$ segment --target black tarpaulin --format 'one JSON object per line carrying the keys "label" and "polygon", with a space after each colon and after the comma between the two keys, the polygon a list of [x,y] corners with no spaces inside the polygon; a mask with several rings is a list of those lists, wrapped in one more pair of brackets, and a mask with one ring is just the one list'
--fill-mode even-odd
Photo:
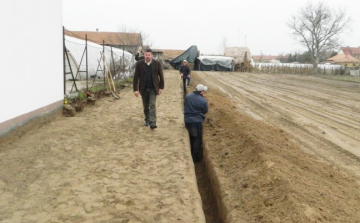
{"label": "black tarpaulin", "polygon": [[171,66],[175,69],[178,69],[180,66],[183,60],[187,60],[189,64],[190,63],[195,63],[196,60],[198,56],[198,51],[197,46],[194,45],[189,48],[183,53],[177,57],[173,59],[169,62]]}

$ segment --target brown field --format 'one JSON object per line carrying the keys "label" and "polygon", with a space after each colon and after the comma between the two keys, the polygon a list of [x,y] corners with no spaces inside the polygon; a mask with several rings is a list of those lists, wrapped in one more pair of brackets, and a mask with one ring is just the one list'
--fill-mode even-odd
{"label": "brown field", "polygon": [[211,108],[205,126],[206,144],[209,162],[218,180],[217,188],[223,214],[223,219],[227,222],[360,222],[360,190],[359,186],[360,172],[360,103],[360,84],[309,76],[236,73],[198,72],[198,77],[210,87],[207,97]]}
{"label": "brown field", "polygon": [[[201,82],[210,88],[206,95],[210,110],[204,123],[205,163],[210,176],[214,196],[218,203],[221,222],[360,222],[360,84],[309,76],[255,74],[222,72],[193,72],[192,87]],[[142,125],[141,99],[133,96],[130,88],[122,90],[119,101],[105,97],[72,118],[60,117],[46,124],[20,135],[13,136],[16,140],[0,143],[0,223],[25,222],[170,222],[205,222],[188,145],[188,138],[182,122],[182,101],[181,84],[177,71],[166,71],[165,91],[158,99],[158,128],[153,131]],[[203,197],[204,210],[213,205]],[[207,222],[216,223],[213,217],[206,213]]]}

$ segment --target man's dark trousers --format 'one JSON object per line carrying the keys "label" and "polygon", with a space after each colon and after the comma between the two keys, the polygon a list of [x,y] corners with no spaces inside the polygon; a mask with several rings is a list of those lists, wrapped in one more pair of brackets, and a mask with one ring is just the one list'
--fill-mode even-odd
{"label": "man's dark trousers", "polygon": [[[187,75],[182,78],[183,80],[183,87],[185,93],[186,91],[186,87],[190,85],[190,77]],[[187,85],[186,83],[187,80]]]}
{"label": "man's dark trousers", "polygon": [[143,105],[145,118],[145,122],[147,122],[151,125],[152,124],[156,124],[156,102],[157,94],[155,88],[145,88],[145,90],[142,96]]}
{"label": "man's dark trousers", "polygon": [[202,122],[196,122],[194,123],[185,123],[185,125],[189,133],[191,150],[191,154],[194,162],[198,162],[202,160],[203,156],[203,150],[202,135],[203,125],[202,127]]}

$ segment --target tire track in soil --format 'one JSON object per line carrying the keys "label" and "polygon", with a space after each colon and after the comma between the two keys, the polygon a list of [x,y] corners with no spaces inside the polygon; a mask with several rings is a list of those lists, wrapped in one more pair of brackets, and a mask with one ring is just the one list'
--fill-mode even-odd
{"label": "tire track in soil", "polygon": [[[288,104],[297,108],[298,109],[302,109],[312,114],[313,113],[326,118],[332,117],[331,121],[337,122],[342,125],[346,125],[349,127],[357,128],[356,127],[359,121],[353,121],[346,118],[342,118],[342,115],[347,109],[349,112],[357,109],[350,105],[354,103],[341,103],[346,99],[341,97],[332,99],[331,96],[329,99],[329,92],[328,92],[322,96],[317,96],[322,92],[312,92],[312,94],[305,92],[298,93],[295,89],[291,89],[287,86],[277,86],[276,89],[272,89],[274,83],[268,85],[267,82],[261,82],[257,81],[256,83],[262,85],[262,87],[267,87],[265,91],[260,92],[273,100],[279,100],[278,103],[283,102],[284,107]],[[249,92],[249,96],[256,95],[255,97],[261,97],[263,98],[262,102],[267,100],[263,97],[258,92],[252,91],[254,92]],[[312,107],[308,107],[310,108],[314,107],[314,109],[307,109],[308,104],[310,99],[312,102]],[[248,82],[242,82],[246,85],[255,88],[255,86]],[[332,100],[336,100],[332,104],[325,107],[324,105],[330,103],[328,102]],[[239,85],[233,86],[238,90]],[[277,97],[272,95],[280,95],[283,97]],[[229,77],[233,79],[237,77],[231,76]],[[333,112],[326,112],[330,110]],[[321,109],[321,112],[318,110]]]}
{"label": "tire track in soil", "polygon": [[[344,110],[353,111],[357,109],[352,106],[350,107],[351,104],[341,103],[346,99],[340,97],[336,99],[332,99],[328,94],[320,97],[315,94],[320,92],[311,93],[313,94],[305,93],[307,94],[302,93],[298,93],[293,89],[289,89],[286,87],[277,87],[278,91],[272,91],[271,87],[273,85],[267,84],[263,84],[263,86],[266,85],[268,91],[271,91],[276,94],[277,92],[287,93],[283,95],[284,99],[278,97],[276,98],[267,93],[267,97],[268,96],[275,99],[282,100],[285,104],[289,103],[292,105],[306,110],[306,106],[309,100],[313,100],[313,106],[316,107],[309,112],[315,113],[320,116],[333,117],[333,122],[338,122],[342,125],[355,126],[357,122],[347,119],[343,119],[341,113],[335,111],[339,110],[343,113],[346,111]],[[330,103],[332,100],[336,100],[336,103]],[[319,112],[315,109],[318,108],[323,111]],[[328,110],[332,110],[332,113],[328,112]],[[349,123],[353,124],[354,125],[349,125]],[[297,103],[293,103],[294,100]],[[326,107],[323,105],[327,105]],[[295,95],[296,97],[292,96]]]}

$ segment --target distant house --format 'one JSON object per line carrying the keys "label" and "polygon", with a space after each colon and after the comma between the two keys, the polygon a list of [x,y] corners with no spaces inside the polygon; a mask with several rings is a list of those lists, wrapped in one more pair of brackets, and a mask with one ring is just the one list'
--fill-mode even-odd
{"label": "distant house", "polygon": [[154,58],[157,60],[161,61],[162,63],[164,62],[163,55],[163,51],[158,49],[152,49],[152,53]]}
{"label": "distant house", "polygon": [[140,33],[135,33],[115,32],[111,32],[89,31],[73,31],[65,30],[66,35],[82,39],[85,39],[85,35],[87,35],[88,40],[101,45],[102,45],[104,41],[104,45],[118,48],[129,52],[133,54],[135,54],[139,47],[142,46],[142,38]]}
{"label": "distant house", "polygon": [[281,63],[280,60],[276,59],[272,59],[268,62],[271,63],[276,64],[280,64]]}
{"label": "distant house", "polygon": [[163,57],[164,61],[170,61],[175,58],[184,53],[187,50],[176,50],[164,49],[162,50],[163,52]]}
{"label": "distant house", "polygon": [[169,69],[173,67],[170,65],[170,61],[182,54],[187,50],[176,50],[164,49],[160,50],[163,52],[163,56],[164,66],[165,69]]}
{"label": "distant house", "polygon": [[342,65],[349,68],[354,67],[358,67],[360,63],[360,60],[350,55],[346,54],[338,54],[334,56],[328,59],[327,58],[327,62],[334,64]]}
{"label": "distant house", "polygon": [[357,59],[360,59],[360,47],[341,47],[338,53],[338,54],[349,55]]}
{"label": "distant house", "polygon": [[269,61],[273,59],[277,59],[279,57],[277,56],[273,56],[259,55],[256,55],[252,56],[252,57],[254,61],[254,62],[258,63],[261,62],[265,62]]}
{"label": "distant house", "polygon": [[272,61],[277,60],[281,62],[286,62],[288,59],[290,55],[288,54],[284,55],[280,55],[276,56],[270,55],[256,55],[252,56],[253,59],[255,63],[259,63],[261,62],[268,63]]}

